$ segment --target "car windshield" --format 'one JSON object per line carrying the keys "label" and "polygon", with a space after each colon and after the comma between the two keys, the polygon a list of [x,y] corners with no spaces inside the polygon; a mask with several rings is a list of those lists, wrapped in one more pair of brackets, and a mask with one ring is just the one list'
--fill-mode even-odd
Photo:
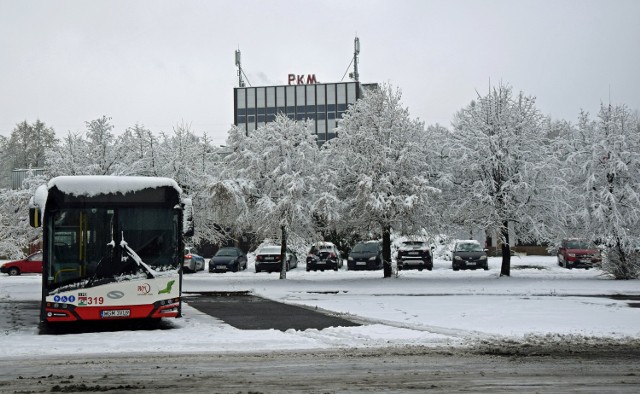
{"label": "car windshield", "polygon": [[355,245],[352,251],[352,252],[361,253],[365,253],[367,252],[372,253],[376,253],[378,250],[378,245],[375,243],[360,243]]}
{"label": "car windshield", "polygon": [[458,245],[457,243],[456,251],[469,252],[479,252],[484,251],[479,243],[459,243]]}
{"label": "car windshield", "polygon": [[424,246],[424,242],[420,241],[405,241],[404,243],[403,241],[401,248],[420,248]]}
{"label": "car windshield", "polygon": [[310,250],[310,253],[317,253],[323,251],[328,251],[332,250],[332,245],[326,244],[322,244],[318,245],[313,245]]}
{"label": "car windshield", "polygon": [[588,241],[584,240],[572,240],[567,242],[567,248],[570,249],[595,249],[595,245],[592,243]]}
{"label": "car windshield", "polygon": [[237,256],[238,254],[236,250],[235,249],[227,248],[221,248],[216,254],[216,256]]}
{"label": "car windshield", "polygon": [[280,254],[281,248],[278,246],[271,246],[269,247],[265,247],[259,250],[258,254]]}

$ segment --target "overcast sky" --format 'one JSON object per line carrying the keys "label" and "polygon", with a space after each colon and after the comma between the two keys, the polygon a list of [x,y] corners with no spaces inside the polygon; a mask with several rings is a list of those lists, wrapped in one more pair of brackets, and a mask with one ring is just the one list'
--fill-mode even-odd
{"label": "overcast sky", "polygon": [[61,135],[85,130],[85,122],[105,115],[111,117],[117,134],[138,123],[156,132],[170,132],[179,123],[188,123],[196,134],[208,133],[216,143],[222,144],[233,121],[233,88],[238,85],[233,51],[240,48],[245,72],[252,86],[287,84],[287,74],[315,74],[319,82],[340,82],[353,56],[353,40],[357,34],[361,44],[359,68],[361,82],[385,82],[402,89],[404,106],[428,125],[438,123],[449,127],[454,113],[500,81],[537,98],[538,108],[546,115],[575,122],[581,108],[595,115],[601,102],[626,105],[635,110],[640,109],[640,0],[537,0],[533,1],[393,0],[324,0],[302,1],[277,0],[233,1],[84,1],[0,0],[0,135],[9,135],[18,122],[41,120]]}

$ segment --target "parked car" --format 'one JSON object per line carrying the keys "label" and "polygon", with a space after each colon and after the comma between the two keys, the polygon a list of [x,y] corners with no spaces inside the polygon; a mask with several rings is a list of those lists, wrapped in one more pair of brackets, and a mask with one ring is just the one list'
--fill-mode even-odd
{"label": "parked car", "polygon": [[306,260],[306,271],[332,269],[336,271],[343,266],[343,263],[341,255],[336,245],[330,242],[318,242],[310,247]]}
{"label": "parked car", "polygon": [[409,269],[416,269],[421,270],[425,269],[429,270],[433,270],[433,260],[430,246],[425,241],[403,241],[398,250],[396,259],[398,270]]}
{"label": "parked car", "polygon": [[587,240],[578,238],[570,238],[568,239],[563,239],[558,249],[557,256],[559,265],[569,269],[576,268],[583,268],[588,269],[596,265],[600,264],[602,260],[600,252],[596,246],[591,242]]}
{"label": "parked car", "polygon": [[209,272],[224,272],[229,271],[236,272],[247,269],[247,256],[240,248],[234,247],[221,247],[209,261]]}
{"label": "parked car", "polygon": [[0,268],[0,272],[5,273],[11,276],[19,275],[23,273],[42,273],[43,260],[43,255],[42,251],[38,251],[21,260],[12,261],[4,263]]}
{"label": "parked car", "polygon": [[474,269],[483,268],[485,271],[489,269],[488,265],[487,250],[483,248],[479,242],[475,240],[460,240],[455,243],[452,253],[452,267],[454,271],[458,271],[460,269]]}
{"label": "parked car", "polygon": [[190,247],[186,247],[184,253],[183,270],[190,272],[194,272],[204,270],[205,263],[204,259],[201,255],[197,254],[196,250]]}
{"label": "parked car", "polygon": [[361,242],[356,244],[352,249],[347,260],[348,270],[355,270],[359,269],[372,270],[383,269],[382,247],[381,243],[377,241],[368,241],[366,242]]}
{"label": "parked car", "polygon": [[[255,271],[258,272],[264,271],[271,272],[280,272],[282,267],[281,260],[281,247],[278,245],[270,245],[268,246],[264,246],[256,251],[255,264]],[[297,267],[297,255],[292,249],[287,248],[285,253],[286,267],[286,271]]]}

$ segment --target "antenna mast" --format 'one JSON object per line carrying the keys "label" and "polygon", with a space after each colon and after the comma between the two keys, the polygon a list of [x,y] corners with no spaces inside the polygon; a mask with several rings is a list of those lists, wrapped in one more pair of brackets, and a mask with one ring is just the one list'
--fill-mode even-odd
{"label": "antenna mast", "polygon": [[354,67],[354,71],[351,75],[352,78],[357,82],[359,82],[358,63],[358,56],[360,52],[360,45],[359,38],[356,36],[354,40],[354,56],[353,61]]}
{"label": "antenna mast", "polygon": [[235,64],[238,68],[238,73],[237,71],[238,79],[238,83],[239,87],[245,87],[245,83],[242,77],[243,76],[243,72],[241,64],[241,53],[239,49],[235,51]]}

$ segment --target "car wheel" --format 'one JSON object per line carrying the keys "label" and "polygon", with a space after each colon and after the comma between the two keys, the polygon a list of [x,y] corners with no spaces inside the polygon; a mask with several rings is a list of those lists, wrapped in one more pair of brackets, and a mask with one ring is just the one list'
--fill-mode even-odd
{"label": "car wheel", "polygon": [[238,272],[240,270],[240,266],[238,262],[237,264],[235,264],[232,268],[232,272]]}
{"label": "car wheel", "polygon": [[488,264],[485,264],[484,269],[485,271],[489,270]]}
{"label": "car wheel", "polygon": [[458,271],[459,269],[460,268],[455,265],[453,265],[453,271]]}
{"label": "car wheel", "polygon": [[20,270],[16,267],[12,267],[8,270],[8,274],[11,276],[15,276],[20,275]]}

